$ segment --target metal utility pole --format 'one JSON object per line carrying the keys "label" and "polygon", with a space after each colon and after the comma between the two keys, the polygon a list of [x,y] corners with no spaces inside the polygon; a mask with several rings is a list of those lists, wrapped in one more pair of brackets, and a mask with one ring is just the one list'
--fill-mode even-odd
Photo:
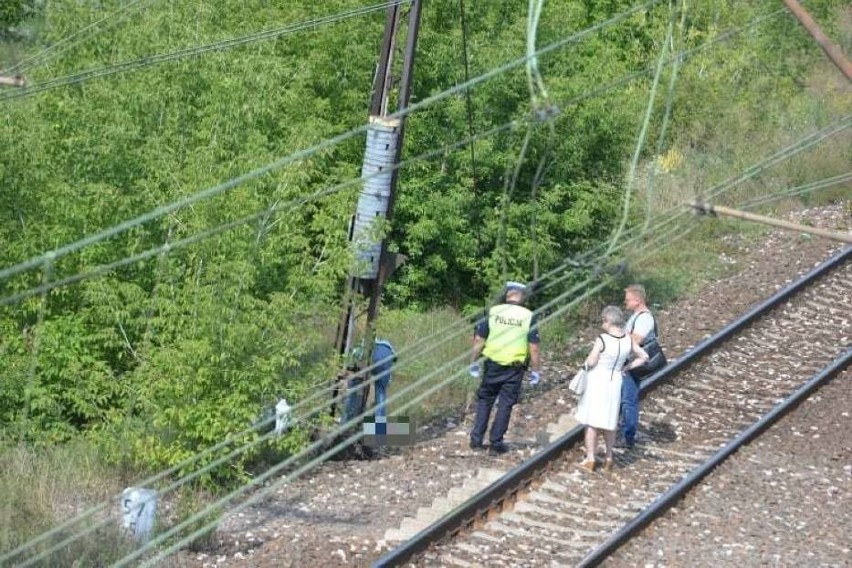
{"label": "metal utility pole", "polygon": [[821,229],[815,227],[811,227],[773,218],[719,206],[710,205],[699,202],[694,202],[690,205],[699,213],[714,216],[719,215],[732,217],[756,222],[781,228],[815,235],[846,243],[852,243],[852,233],[846,233]]}
{"label": "metal utility pole", "polygon": [[[388,111],[396,81],[393,73],[396,39],[400,32],[402,13],[400,6],[396,4],[388,7],[385,29],[376,72],[374,79],[365,154],[362,169],[362,186],[355,215],[351,223],[349,239],[354,248],[357,261],[347,280],[345,304],[338,326],[336,348],[343,361],[351,352],[360,314],[355,311],[360,296],[368,298],[364,339],[364,360],[369,366],[375,332],[374,328],[384,282],[403,259],[388,252],[385,238],[380,238],[380,234],[386,234],[394,209],[399,164],[403,140],[405,117],[393,117]],[[405,48],[397,97],[398,111],[404,110],[409,102],[421,10],[421,0],[412,0],[410,4]],[[361,400],[366,401],[369,390],[369,385],[363,389]],[[343,372],[339,378],[339,386],[348,373]],[[333,402],[331,410],[335,413],[337,403]],[[335,388],[334,399],[338,396],[340,390]]]}
{"label": "metal utility pole", "polygon": [[819,44],[834,64],[838,67],[848,80],[852,80],[852,65],[845,57],[842,51],[824,34],[819,26],[797,0],[784,0],[785,4],[793,14],[814,38]]}

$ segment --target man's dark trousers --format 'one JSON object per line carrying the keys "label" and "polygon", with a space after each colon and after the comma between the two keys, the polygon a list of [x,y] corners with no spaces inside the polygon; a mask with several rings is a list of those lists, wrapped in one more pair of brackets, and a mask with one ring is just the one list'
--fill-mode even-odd
{"label": "man's dark trousers", "polygon": [[471,435],[471,443],[477,445],[482,444],[495,398],[498,398],[498,408],[490,432],[491,446],[502,443],[504,434],[508,429],[512,408],[518,401],[526,365],[520,363],[510,366],[503,366],[489,360],[484,361],[483,378],[477,393],[477,403],[475,420]]}

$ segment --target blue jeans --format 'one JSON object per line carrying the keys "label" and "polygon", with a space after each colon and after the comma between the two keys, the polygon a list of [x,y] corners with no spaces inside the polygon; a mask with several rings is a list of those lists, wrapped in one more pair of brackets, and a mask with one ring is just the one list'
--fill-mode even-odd
{"label": "blue jeans", "polygon": [[375,402],[376,406],[374,412],[375,417],[386,417],[386,410],[387,388],[390,381],[390,374],[386,374],[378,378],[375,382]]}
{"label": "blue jeans", "polygon": [[635,442],[639,419],[639,383],[628,373],[624,373],[623,378],[621,394],[621,415],[622,421],[621,432],[627,445],[633,445]]}
{"label": "blue jeans", "polygon": [[345,409],[343,421],[347,422],[362,413],[364,409],[363,405],[365,390],[361,389],[355,390],[359,385],[363,385],[364,380],[361,376],[357,378],[351,378],[347,380],[348,393],[345,400]]}
{"label": "blue jeans", "polygon": [[[345,421],[350,420],[365,411],[364,403],[367,393],[367,385],[357,391],[353,390],[359,385],[363,385],[364,379],[360,377],[356,379],[350,379],[347,383],[349,393],[346,398],[345,411]],[[385,374],[376,380],[374,384],[375,390],[375,406],[374,413],[375,417],[386,417],[386,410],[387,388],[391,379],[390,374]]]}

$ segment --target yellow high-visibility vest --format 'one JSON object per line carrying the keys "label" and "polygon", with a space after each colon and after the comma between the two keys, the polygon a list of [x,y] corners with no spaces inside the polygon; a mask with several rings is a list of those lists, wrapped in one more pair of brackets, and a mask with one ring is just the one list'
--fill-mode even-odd
{"label": "yellow high-visibility vest", "polygon": [[524,362],[528,355],[528,338],[533,316],[532,311],[522,306],[514,304],[502,304],[492,308],[489,312],[488,321],[489,331],[483,351],[483,355],[489,359],[502,365],[510,365]]}

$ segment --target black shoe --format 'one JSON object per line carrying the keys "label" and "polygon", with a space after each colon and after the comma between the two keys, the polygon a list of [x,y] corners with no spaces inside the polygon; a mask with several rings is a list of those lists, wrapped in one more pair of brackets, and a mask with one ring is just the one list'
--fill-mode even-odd
{"label": "black shoe", "polygon": [[635,445],[635,441],[629,442],[621,435],[619,435],[616,440],[615,445],[616,448],[629,449],[633,449]]}
{"label": "black shoe", "polygon": [[501,442],[502,443],[492,444],[489,448],[489,455],[494,456],[501,455],[507,453],[510,449],[508,445]]}
{"label": "black shoe", "polygon": [[475,451],[481,451],[486,449],[484,445],[480,442],[478,443],[472,440],[471,440],[469,444],[470,449],[471,449]]}

